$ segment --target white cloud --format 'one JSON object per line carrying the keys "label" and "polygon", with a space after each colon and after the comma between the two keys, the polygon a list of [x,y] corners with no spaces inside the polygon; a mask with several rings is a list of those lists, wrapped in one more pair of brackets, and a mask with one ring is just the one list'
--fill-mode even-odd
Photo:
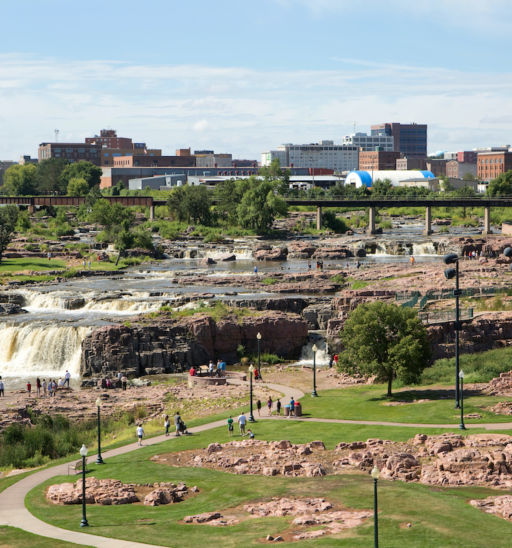
{"label": "white cloud", "polygon": [[122,136],[130,136],[153,147],[164,147],[167,154],[180,147],[209,148],[249,158],[259,158],[260,152],[286,142],[308,142],[329,138],[339,142],[343,135],[352,132],[354,120],[359,130],[367,130],[370,124],[386,121],[415,121],[429,123],[430,149],[459,149],[512,141],[508,131],[508,122],[495,113],[512,113],[512,73],[478,74],[433,67],[429,68],[378,63],[343,58],[333,59],[333,70],[268,71],[247,69],[243,67],[222,68],[185,65],[177,66],[131,65],[114,61],[61,62],[54,59],[5,54],[0,58],[0,118],[3,122],[0,137],[0,159],[15,159],[25,153],[35,154],[39,142],[53,139],[53,129],[60,128],[62,139],[81,140],[105,127],[115,127]]}

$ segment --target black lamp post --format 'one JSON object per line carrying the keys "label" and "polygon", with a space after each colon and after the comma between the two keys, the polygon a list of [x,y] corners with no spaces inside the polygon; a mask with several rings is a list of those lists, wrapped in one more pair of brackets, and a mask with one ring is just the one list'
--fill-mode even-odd
{"label": "black lamp post", "polygon": [[101,430],[100,415],[101,399],[97,398],[96,402],[97,410],[97,431],[98,451],[98,455],[96,460],[96,464],[103,464],[104,462],[101,455]]}
{"label": "black lamp post", "polygon": [[80,454],[82,457],[82,519],[79,527],[85,527],[89,525],[86,516],[86,463],[87,449],[85,445],[83,444],[80,450]]}
{"label": "black lamp post", "polygon": [[257,336],[257,341],[258,359],[258,373],[261,374],[261,361],[260,342],[262,338],[261,332],[260,334],[258,331]]}
{"label": "black lamp post", "polygon": [[459,428],[462,429],[466,429],[464,422],[463,409],[463,385],[464,373],[462,369],[459,374],[460,382],[460,423]]}
{"label": "black lamp post", "polygon": [[252,364],[249,367],[249,376],[250,398],[250,412],[248,420],[250,422],[255,422],[253,411],[253,374],[254,368]]}
{"label": "black lamp post", "polygon": [[444,263],[448,265],[451,264],[455,264],[455,268],[449,268],[444,271],[444,274],[447,279],[451,279],[455,278],[455,289],[453,293],[455,297],[455,311],[456,315],[455,320],[455,364],[456,368],[455,375],[455,408],[459,407],[460,394],[459,393],[459,342],[460,320],[459,298],[461,293],[459,286],[459,258],[456,253],[451,253],[444,256]]}
{"label": "black lamp post", "polygon": [[380,476],[380,472],[376,465],[375,465],[371,471],[371,475],[374,481],[374,548],[378,548],[378,505],[377,490],[377,486],[378,480]]}
{"label": "black lamp post", "polygon": [[315,343],[312,348],[313,354],[313,391],[311,395],[314,397],[318,396],[316,389],[316,353],[318,349]]}

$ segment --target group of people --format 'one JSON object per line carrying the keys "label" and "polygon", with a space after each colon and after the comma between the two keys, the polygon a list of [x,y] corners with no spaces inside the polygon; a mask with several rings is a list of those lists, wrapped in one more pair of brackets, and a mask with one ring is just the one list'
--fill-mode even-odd
{"label": "group of people", "polygon": [[[36,393],[37,397],[45,396],[53,397],[56,395],[58,388],[70,388],[70,382],[71,376],[70,372],[66,370],[64,377],[59,379],[58,381],[54,379],[50,379],[47,381],[38,377],[36,379],[36,385],[35,383]],[[32,395],[32,385],[29,380],[26,385],[26,391],[29,397]],[[4,389],[2,389],[3,394]]]}
{"label": "group of people", "polygon": [[[272,414],[273,405],[274,403],[271,396],[269,396],[269,397],[266,404],[267,405],[268,415],[271,416]],[[261,416],[262,402],[258,399],[256,403],[256,407],[258,412],[258,416]],[[278,415],[282,414],[281,413],[281,407],[282,407],[280,399],[277,399],[276,404],[276,410]]]}
{"label": "group of people", "polygon": [[[251,429],[246,430],[247,419],[246,414],[242,412],[240,416],[238,417],[237,422],[239,427],[240,435],[245,436],[247,435],[250,439],[254,439],[255,436]],[[231,415],[227,420],[228,430],[229,437],[233,435],[234,427],[234,420]]]}
{"label": "group of people", "polygon": [[[213,360],[210,360],[208,366],[208,371],[207,369],[208,376],[213,377],[215,376],[220,377],[225,376],[226,370],[226,361],[219,359],[216,365]],[[196,369],[193,365],[189,370],[189,376],[201,376],[201,369]]]}
{"label": "group of people", "polygon": [[128,380],[126,376],[122,372],[118,372],[117,379],[113,381],[107,377],[103,378],[98,382],[98,386],[104,389],[121,388],[125,391],[127,388]]}

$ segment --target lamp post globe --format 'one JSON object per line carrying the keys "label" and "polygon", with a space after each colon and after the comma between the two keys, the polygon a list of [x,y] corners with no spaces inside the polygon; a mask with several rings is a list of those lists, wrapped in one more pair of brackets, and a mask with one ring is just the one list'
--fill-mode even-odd
{"label": "lamp post globe", "polygon": [[504,256],[508,258],[511,258],[512,256],[512,248],[510,247],[506,247],[503,252]]}
{"label": "lamp post globe", "polygon": [[104,464],[104,462],[101,455],[101,421],[100,417],[101,399],[98,397],[95,403],[96,403],[97,409],[97,435],[98,451],[98,455],[96,460],[96,464]]}
{"label": "lamp post globe", "polygon": [[371,475],[374,481],[374,548],[378,548],[378,505],[377,490],[377,486],[378,480],[380,476],[380,470],[375,465],[371,471]]}
{"label": "lamp post globe", "polygon": [[249,373],[249,377],[250,397],[250,411],[248,421],[251,422],[255,422],[253,411],[253,381],[252,383],[253,378],[254,366],[251,364],[248,369]]}
{"label": "lamp post globe", "polygon": [[318,397],[318,395],[316,389],[316,354],[318,350],[318,349],[315,343],[312,347],[313,357],[313,390],[311,395],[314,397]]}
{"label": "lamp post globe", "polygon": [[87,520],[86,513],[86,477],[85,479],[86,471],[86,457],[88,452],[87,448],[84,443],[80,450],[80,454],[82,458],[82,519],[79,527],[85,527],[89,525]]}
{"label": "lamp post globe", "polygon": [[464,422],[463,407],[463,391],[464,373],[462,369],[459,373],[460,383],[460,423],[459,428],[464,430],[465,429],[466,429]]}
{"label": "lamp post globe", "polygon": [[261,362],[261,358],[260,360],[261,355],[260,348],[260,344],[262,337],[261,333],[259,332],[258,331],[256,338],[257,338],[257,342],[258,360],[258,372],[260,372]]}

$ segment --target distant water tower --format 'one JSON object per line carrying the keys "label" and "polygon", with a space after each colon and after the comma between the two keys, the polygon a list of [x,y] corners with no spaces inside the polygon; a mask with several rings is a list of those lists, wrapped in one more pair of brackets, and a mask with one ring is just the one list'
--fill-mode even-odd
{"label": "distant water tower", "polygon": [[59,129],[55,129],[54,131],[55,135],[55,142],[58,142],[59,140],[59,131],[60,133]]}

